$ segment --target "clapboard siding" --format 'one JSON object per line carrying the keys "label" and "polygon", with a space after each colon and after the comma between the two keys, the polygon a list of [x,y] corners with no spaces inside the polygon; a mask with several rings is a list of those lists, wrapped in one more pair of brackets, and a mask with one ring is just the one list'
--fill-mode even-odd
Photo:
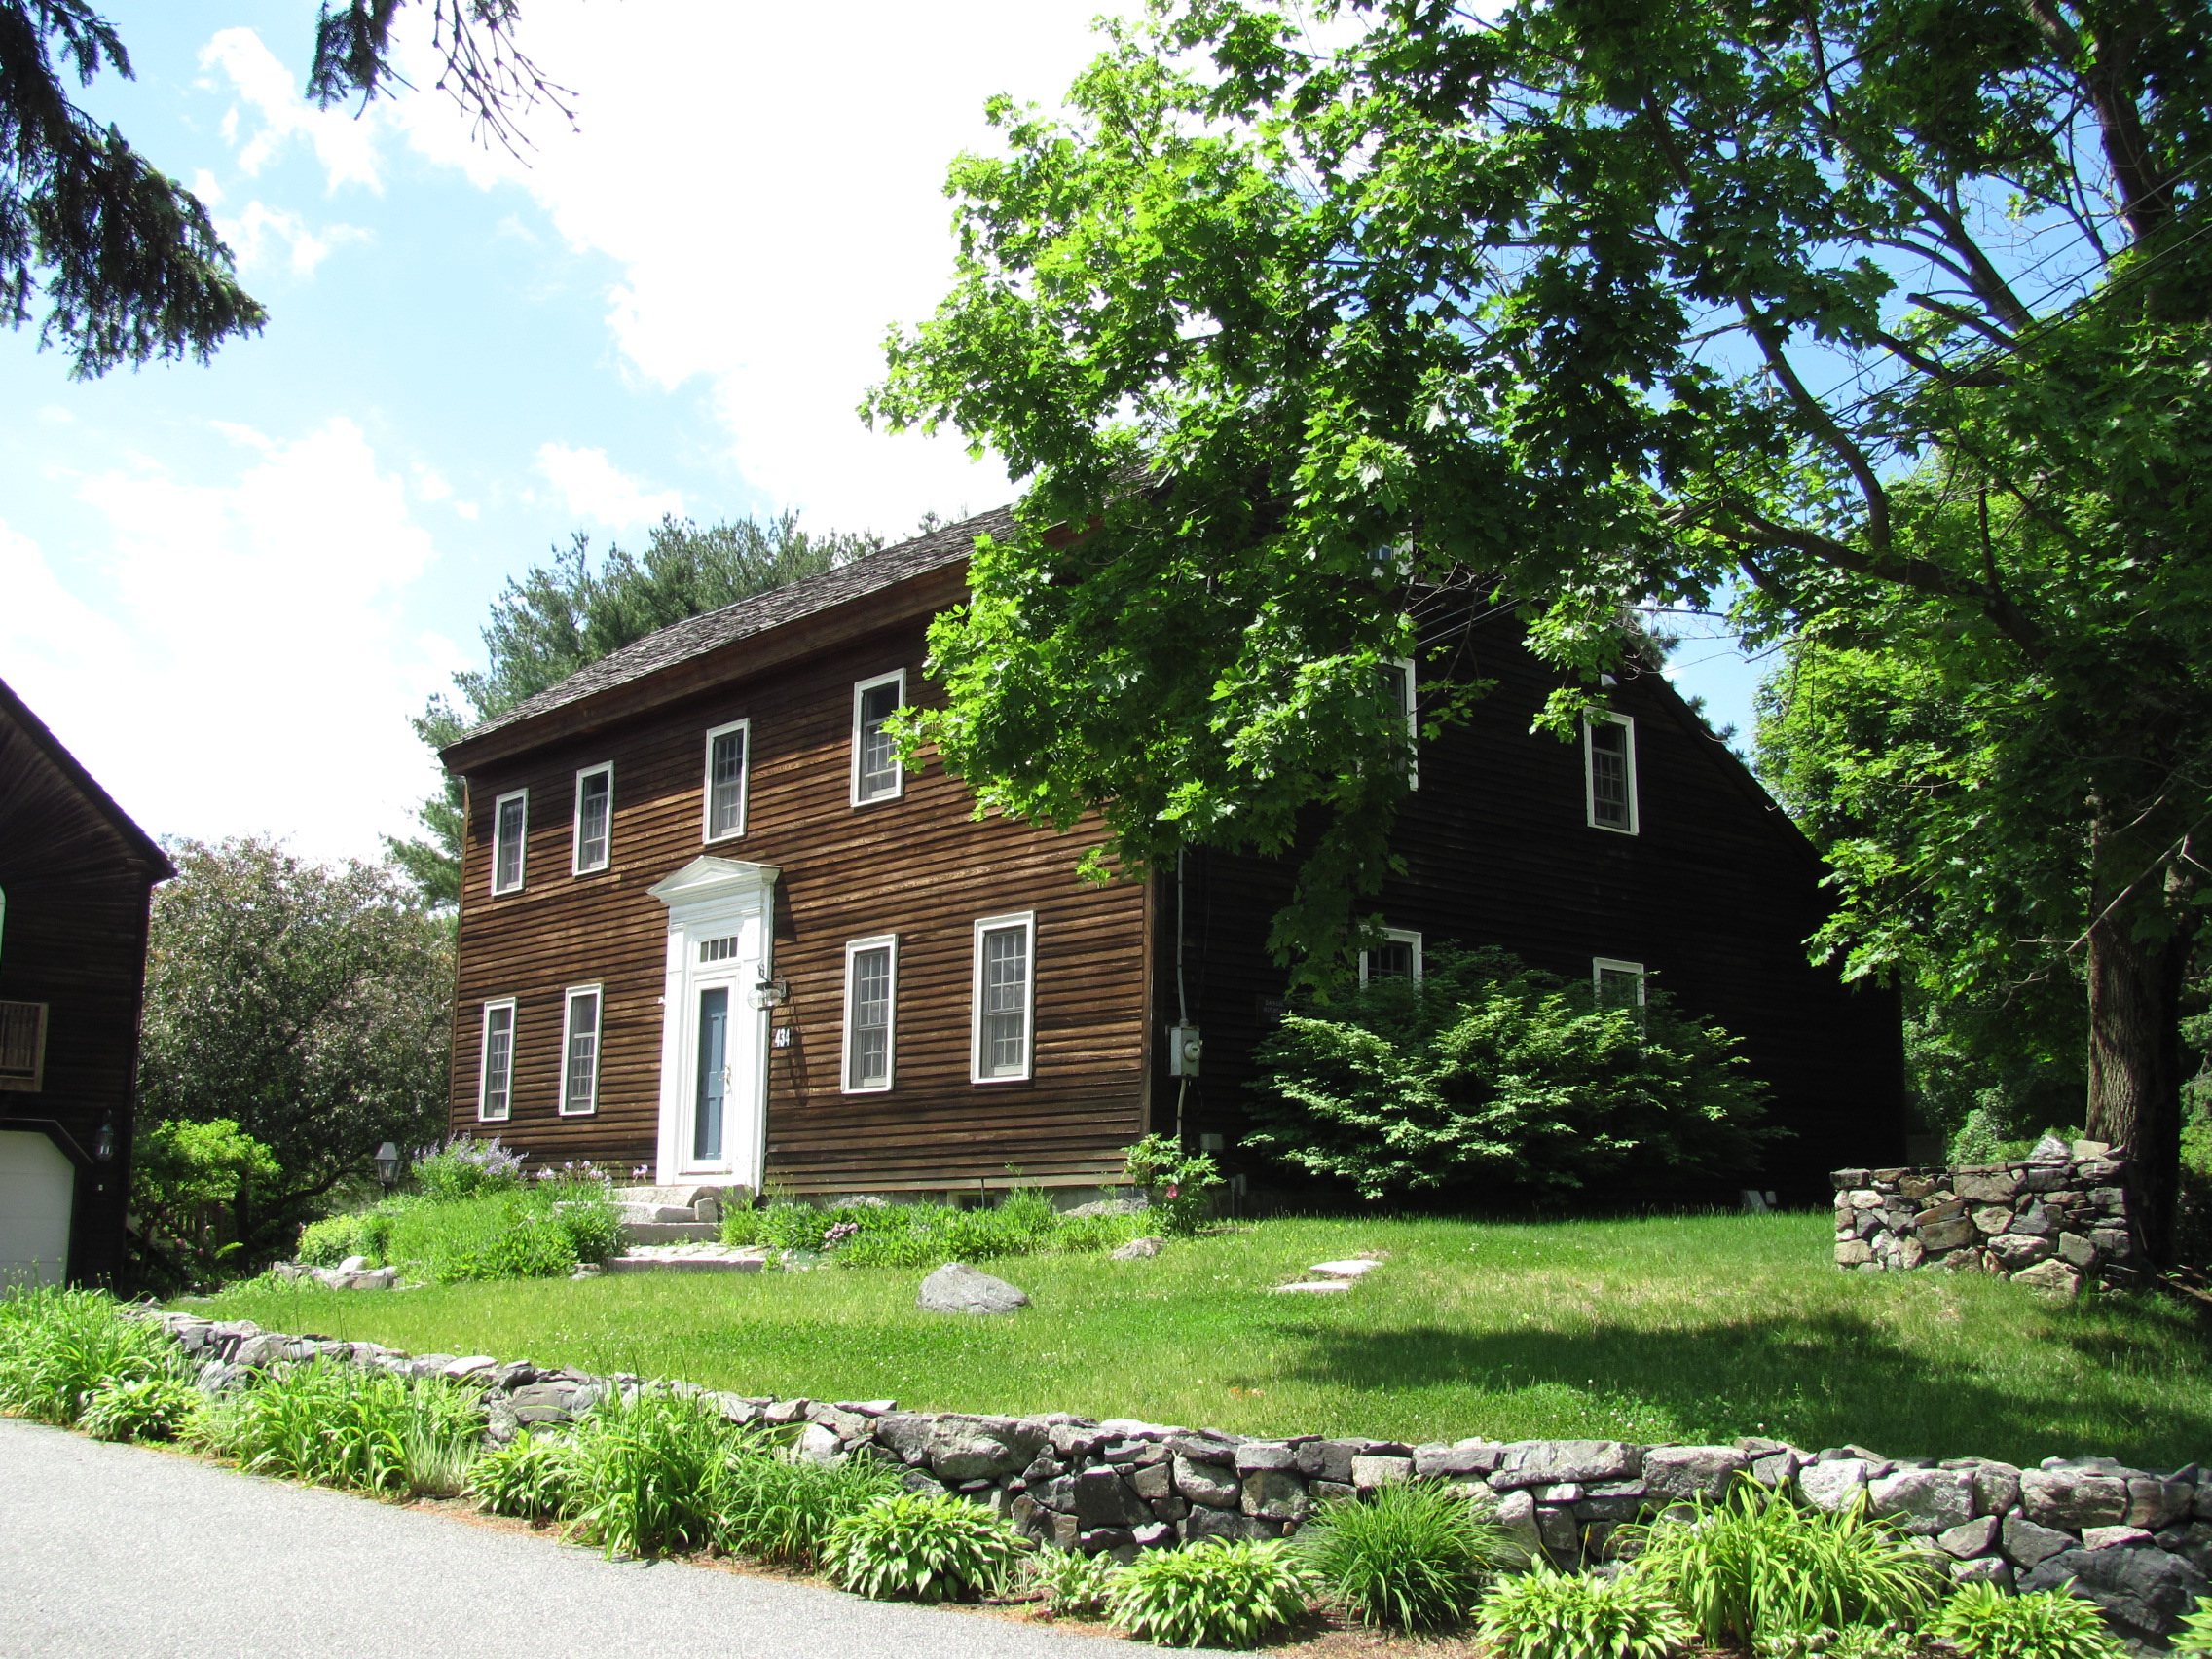
{"label": "clapboard siding", "polygon": [[[924,594],[872,599],[887,625],[794,665],[777,647],[770,671],[749,676],[734,662],[726,685],[481,768],[469,777],[453,1107],[457,1128],[475,1124],[483,1003],[513,995],[519,1008],[512,1117],[498,1132],[541,1162],[586,1158],[627,1169],[653,1160],[657,1125],[667,913],[647,890],[704,852],[777,866],[773,958],[792,999],[774,1017],[793,1038],[769,1053],[768,1181],[797,1191],[1005,1185],[1014,1169],[1032,1181],[1092,1181],[1118,1167],[1118,1150],[1142,1133],[1146,1095],[1144,883],[1125,880],[1101,889],[1078,878],[1075,865],[1093,837],[973,818],[967,788],[925,760],[897,801],[849,805],[853,683],[903,667],[911,704],[938,700],[922,674],[925,618],[941,594]],[[1028,1083],[977,1085],[969,1081],[973,924],[980,916],[1036,912],[1034,1075]],[[839,1086],[845,942],[886,932],[899,936],[894,1088],[846,1096]],[[564,988],[596,981],[606,988],[599,1112],[586,1119],[557,1115]],[[747,825],[741,837],[703,842],[705,732],[740,719],[752,721]],[[608,760],[614,765],[612,866],[582,877],[571,874],[574,773]],[[525,891],[505,898],[488,894],[494,801],[519,788],[531,792]]]}

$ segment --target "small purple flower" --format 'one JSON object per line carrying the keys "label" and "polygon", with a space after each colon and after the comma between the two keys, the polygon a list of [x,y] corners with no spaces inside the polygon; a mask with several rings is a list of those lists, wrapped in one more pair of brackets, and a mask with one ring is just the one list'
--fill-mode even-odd
{"label": "small purple flower", "polygon": [[862,1231],[858,1222],[846,1221],[831,1225],[825,1233],[823,1242],[824,1249],[832,1249],[855,1236]]}

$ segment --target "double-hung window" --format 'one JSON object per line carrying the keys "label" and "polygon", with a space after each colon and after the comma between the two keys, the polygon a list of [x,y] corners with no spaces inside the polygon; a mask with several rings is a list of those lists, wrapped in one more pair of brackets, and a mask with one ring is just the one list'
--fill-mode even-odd
{"label": "double-hung window", "polygon": [[846,947],[843,1057],[841,1075],[841,1089],[848,1093],[884,1091],[892,1088],[895,1024],[897,936],[887,935],[849,941]]}
{"label": "double-hung window", "polygon": [[713,728],[706,734],[704,840],[711,842],[744,834],[747,806],[750,721],[742,719]]}
{"label": "double-hung window", "polygon": [[504,1122],[510,1118],[517,1006],[513,998],[490,1001],[484,1005],[480,1064],[478,1117],[481,1122]]}
{"label": "double-hung window", "polygon": [[1382,675],[1386,707],[1395,718],[1403,720],[1409,752],[1405,763],[1405,773],[1408,790],[1419,789],[1419,766],[1418,752],[1419,729],[1418,711],[1416,667],[1413,659],[1405,658],[1382,665]]}
{"label": "double-hung window", "polygon": [[612,780],[612,763],[605,763],[577,772],[575,786],[573,873],[580,875],[607,869],[610,864]]}
{"label": "double-hung window", "polygon": [[527,790],[499,795],[495,801],[491,881],[491,893],[500,895],[519,891],[524,886],[528,793]]}
{"label": "double-hung window", "polygon": [[1628,716],[1601,715],[1584,721],[1587,822],[1593,827],[1630,834],[1639,833],[1639,813],[1634,721]]}
{"label": "double-hung window", "polygon": [[901,670],[854,684],[851,803],[856,806],[897,797],[903,793],[903,767],[889,720],[904,701],[904,670]]}
{"label": "double-hung window", "polygon": [[43,1002],[0,1001],[0,1090],[41,1092],[49,1005]]}
{"label": "double-hung window", "polygon": [[1593,961],[1593,984],[1597,1002],[1601,1008],[1642,1011],[1646,1001],[1644,966],[1641,963],[1596,957]]}
{"label": "double-hung window", "polygon": [[1033,1057],[1033,968],[1035,922],[1033,913],[979,919],[975,925],[972,1056],[972,1079],[976,1084],[1023,1080],[1031,1077]]}
{"label": "double-hung window", "polygon": [[1386,929],[1382,943],[1359,953],[1359,980],[1363,985],[1374,979],[1395,977],[1419,981],[1422,977],[1422,936],[1419,932]]}
{"label": "double-hung window", "polygon": [[564,1116],[590,1115],[596,1111],[602,1030],[602,986],[594,985],[570,987],[566,994],[563,1048],[563,1066],[559,1111]]}

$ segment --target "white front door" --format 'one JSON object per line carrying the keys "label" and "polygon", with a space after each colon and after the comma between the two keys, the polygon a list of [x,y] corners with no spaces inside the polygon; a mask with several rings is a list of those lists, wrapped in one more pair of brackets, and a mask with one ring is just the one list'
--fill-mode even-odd
{"label": "white front door", "polygon": [[774,867],[704,855],[650,891],[669,908],[656,1182],[667,1186],[696,1181],[760,1187],[764,1159],[768,1015],[754,993],[771,976]]}

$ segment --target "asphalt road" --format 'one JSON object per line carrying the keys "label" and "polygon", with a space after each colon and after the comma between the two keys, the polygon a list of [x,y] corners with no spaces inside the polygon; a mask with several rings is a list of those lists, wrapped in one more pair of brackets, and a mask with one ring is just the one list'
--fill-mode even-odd
{"label": "asphalt road", "polygon": [[847,1659],[867,1654],[912,1659],[1129,1659],[1141,1646],[956,1611],[869,1603],[824,1590],[677,1564],[609,1563],[591,1551],[350,1495],[249,1477],[151,1449],[104,1444],[65,1432],[0,1418],[0,1659]]}

